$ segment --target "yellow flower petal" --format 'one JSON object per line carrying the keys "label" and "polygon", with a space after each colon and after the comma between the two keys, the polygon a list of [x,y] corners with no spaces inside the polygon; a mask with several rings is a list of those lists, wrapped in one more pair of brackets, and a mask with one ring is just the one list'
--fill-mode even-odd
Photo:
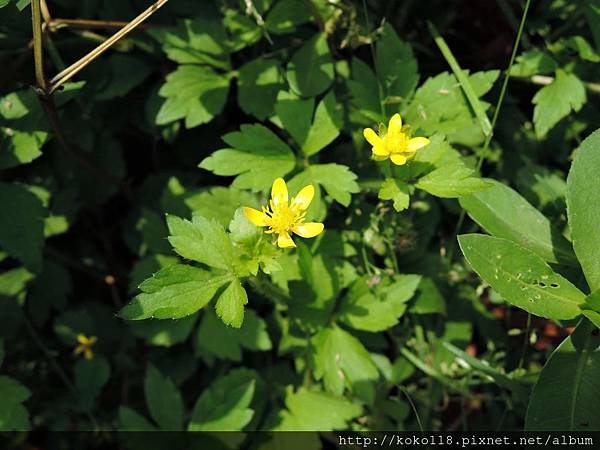
{"label": "yellow flower petal", "polygon": [[274,182],[272,186],[271,196],[272,198],[273,204],[277,207],[288,204],[288,191],[287,186],[283,178],[277,178]]}
{"label": "yellow flower petal", "polygon": [[388,159],[389,155],[382,156],[374,154],[372,154],[372,159],[376,161],[384,161],[384,160]]}
{"label": "yellow flower petal", "polygon": [[309,206],[313,199],[315,190],[313,185],[308,185],[303,188],[300,191],[297,195],[292,201],[291,207],[297,206],[301,210],[306,210]]}
{"label": "yellow flower petal", "polygon": [[324,226],[322,223],[311,222],[305,223],[297,226],[293,228],[293,232],[298,235],[304,238],[311,238],[316,236],[323,232]]}
{"label": "yellow flower petal", "polygon": [[77,341],[81,344],[84,345],[88,345],[89,341],[87,337],[85,335],[81,334],[80,333],[77,337]]}
{"label": "yellow flower petal", "polygon": [[409,151],[415,151],[429,144],[430,140],[424,137],[416,137],[409,140],[408,143],[407,147]]}
{"label": "yellow flower petal", "polygon": [[363,132],[363,136],[368,142],[370,144],[374,147],[379,146],[383,144],[382,140],[374,130],[370,128],[365,128]]}
{"label": "yellow flower petal", "polygon": [[396,113],[392,117],[389,122],[388,131],[388,133],[392,135],[399,134],[402,130],[402,120],[400,114]]}
{"label": "yellow flower petal", "polygon": [[74,353],[75,355],[79,355],[81,353],[85,350],[85,346],[81,345],[80,345],[75,348]]}
{"label": "yellow flower petal", "polygon": [[388,157],[390,153],[386,146],[382,143],[381,145],[374,146],[372,149],[373,154],[377,156],[379,156]]}
{"label": "yellow flower petal", "polygon": [[270,218],[264,212],[248,207],[243,207],[244,214],[247,219],[255,225],[260,227],[269,225]]}
{"label": "yellow flower petal", "polygon": [[397,153],[395,153],[390,156],[391,161],[396,165],[402,165],[406,164],[407,160],[407,157],[404,155]]}
{"label": "yellow flower petal", "polygon": [[84,356],[86,360],[91,360],[93,357],[93,352],[88,348],[87,347],[84,351]]}
{"label": "yellow flower petal", "polygon": [[279,234],[278,238],[277,243],[280,248],[290,248],[297,247],[288,233],[281,233],[283,234]]}

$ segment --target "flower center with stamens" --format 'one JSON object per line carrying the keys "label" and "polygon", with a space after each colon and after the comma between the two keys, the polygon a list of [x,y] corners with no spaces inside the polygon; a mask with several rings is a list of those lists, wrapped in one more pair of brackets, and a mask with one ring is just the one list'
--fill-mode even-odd
{"label": "flower center with stamens", "polygon": [[398,133],[392,134],[388,133],[383,139],[386,150],[391,153],[402,153],[406,151],[408,144],[409,138],[403,131]]}
{"label": "flower center with stamens", "polygon": [[270,227],[275,233],[280,234],[288,232],[296,225],[302,221],[302,215],[300,215],[295,211],[287,206],[279,206],[272,211],[271,216],[271,222]]}

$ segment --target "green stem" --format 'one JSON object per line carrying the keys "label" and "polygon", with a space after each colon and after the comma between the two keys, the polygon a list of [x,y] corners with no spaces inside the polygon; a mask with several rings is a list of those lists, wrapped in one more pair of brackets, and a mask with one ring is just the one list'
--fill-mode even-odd
{"label": "green stem", "polygon": [[46,94],[46,82],[43,65],[43,43],[42,18],[41,13],[40,0],[31,0],[32,16],[32,23],[33,45],[34,53],[35,75],[38,88]]}
{"label": "green stem", "polygon": [[[524,27],[526,22],[526,18],[530,7],[531,0],[527,0],[525,6],[513,48],[507,71],[506,71],[501,90],[496,106],[492,120],[490,133],[486,136],[482,150],[478,157],[477,166],[478,172],[481,168],[483,163],[484,157],[491,142],[504,98],[506,93],[511,70],[514,63],[519,46],[523,36]],[[466,210],[462,209],[454,231],[453,236],[457,236],[463,224],[465,217]],[[455,238],[448,254],[448,260],[452,262],[456,247],[456,240]]]}

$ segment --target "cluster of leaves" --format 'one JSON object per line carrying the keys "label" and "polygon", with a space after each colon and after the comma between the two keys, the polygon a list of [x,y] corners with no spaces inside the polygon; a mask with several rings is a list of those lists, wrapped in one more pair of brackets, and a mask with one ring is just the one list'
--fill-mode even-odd
{"label": "cluster of leaves", "polygon": [[[509,55],[484,53],[469,72],[456,65],[488,38],[477,25],[460,31],[470,42],[448,39],[456,59],[444,43],[441,54],[420,16],[437,21],[444,36],[464,25],[455,14],[430,17],[432,12],[448,10],[442,0],[415,1],[395,11],[384,2],[345,2],[290,0],[170,2],[152,16],[146,29],[137,29],[54,94],[51,106],[37,99],[29,56],[31,29],[28,2],[0,0],[0,63],[23,56],[0,80],[0,364],[0,430],[23,430],[35,426],[57,429],[177,430],[375,430],[448,429],[460,424],[470,429],[600,430],[595,383],[600,371],[600,235],[597,227],[600,159],[599,109],[594,103],[600,51],[600,2],[544,0],[532,8],[498,121],[490,124]],[[310,183],[316,188],[306,219],[325,223],[324,233],[289,250],[277,249],[270,236],[247,221],[240,207],[266,204],[274,178],[286,178],[291,196]],[[403,167],[372,160],[361,130],[381,127],[398,111],[412,132],[432,141]],[[57,19],[46,27],[44,69],[53,74],[93,46],[100,35]],[[97,9],[84,2],[61,0],[50,5],[52,17],[83,17],[101,21],[130,20],[147,4],[107,0]],[[490,29],[507,28],[505,47],[513,45],[521,3],[508,1],[495,14],[479,11]],[[79,336],[96,336],[91,360],[74,356]],[[241,434],[211,445],[233,448],[246,438]],[[320,442],[308,437],[305,448],[320,448]],[[280,437],[272,436],[263,448],[273,448]]]}

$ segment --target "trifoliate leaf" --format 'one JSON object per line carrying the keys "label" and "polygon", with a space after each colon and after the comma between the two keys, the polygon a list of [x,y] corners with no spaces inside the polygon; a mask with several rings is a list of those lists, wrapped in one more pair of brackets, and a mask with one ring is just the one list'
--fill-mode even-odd
{"label": "trifoliate leaf", "polygon": [[33,271],[41,270],[42,258],[42,248],[44,240],[44,219],[47,212],[39,198],[24,187],[14,184],[0,183],[0,203],[2,207],[0,211],[0,246],[9,254],[22,262]]}
{"label": "trifoliate leaf", "polygon": [[560,69],[556,71],[555,81],[539,90],[532,100],[535,105],[533,120],[537,136],[541,138],[545,136],[559,121],[571,113],[571,111],[578,112],[587,100],[585,87],[581,81],[576,75],[567,73]]}
{"label": "trifoliate leaf", "polygon": [[292,90],[296,93],[304,97],[313,97],[319,95],[329,88],[333,81],[334,73],[334,68],[332,59],[327,41],[327,35],[324,33],[318,33],[311,39],[299,50],[294,54],[287,67],[287,79]]}
{"label": "trifoliate leaf", "polygon": [[201,162],[200,167],[219,175],[226,176],[238,175],[231,185],[235,188],[257,191],[265,190],[271,187],[273,180],[278,177],[283,177],[294,169],[296,163],[294,155],[288,145],[267,128],[258,124],[253,125],[242,125],[240,131],[227,134],[223,138],[230,148],[217,151]]}
{"label": "trifoliate leaf", "polygon": [[168,239],[176,252],[185,258],[196,261],[217,269],[230,270],[233,268],[233,248],[230,239],[225,230],[221,225],[214,220],[207,219],[195,213],[190,221],[171,215],[167,215],[167,223],[170,235]]}
{"label": "trifoliate leaf", "polygon": [[409,187],[407,183],[391,178],[387,178],[382,184],[378,196],[379,199],[386,200],[393,200],[393,206],[396,211],[400,212],[408,208],[410,199]]}
{"label": "trifoliate leaf", "polygon": [[188,19],[181,20],[176,27],[151,29],[147,32],[160,43],[168,58],[181,64],[207,64],[225,70],[229,69],[230,64],[228,55],[227,36],[219,21],[198,17],[192,20]]}
{"label": "trifoliate leaf", "polygon": [[229,81],[228,77],[217,73],[210,68],[193,65],[182,65],[167,76],[166,81],[159,91],[160,96],[166,98],[156,117],[156,123],[161,126],[184,118],[186,128],[192,128],[211,121],[213,117],[221,112],[226,101],[229,88]]}
{"label": "trifoliate leaf", "polygon": [[281,88],[282,84],[278,62],[274,60],[262,59],[255,59],[241,66],[239,71],[238,84],[238,102],[243,111],[253,115],[257,118],[262,120],[272,114],[278,92]]}
{"label": "trifoliate leaf", "polygon": [[243,429],[251,420],[254,414],[253,410],[249,408],[255,392],[256,376],[253,372],[246,369],[235,369],[211,384],[199,397],[194,407],[188,430],[193,431],[238,431]]}
{"label": "trifoliate leaf", "polygon": [[144,390],[147,404],[150,414],[161,430],[168,431],[174,431],[181,430],[183,426],[183,419],[184,407],[181,395],[173,382],[168,378],[164,376],[153,366],[149,364],[144,382]]}
{"label": "trifoliate leaf", "polygon": [[140,285],[141,292],[131,302],[120,311],[120,316],[125,319],[132,320],[138,320],[153,317],[160,319],[175,319],[184,317],[194,313],[208,304],[220,288],[233,280],[233,275],[216,275],[208,271],[187,265],[178,264],[163,269]]}

